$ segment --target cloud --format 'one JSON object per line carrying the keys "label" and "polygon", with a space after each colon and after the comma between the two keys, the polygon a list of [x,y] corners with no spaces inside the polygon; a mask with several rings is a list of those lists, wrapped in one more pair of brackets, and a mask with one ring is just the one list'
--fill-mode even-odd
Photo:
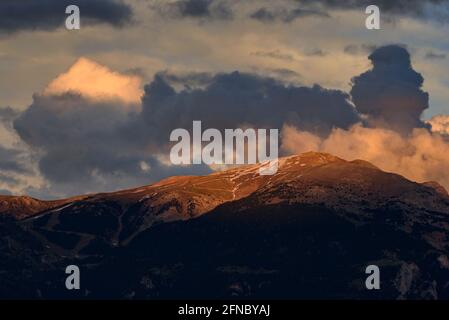
{"label": "cloud", "polygon": [[[42,94],[34,94],[31,106],[14,120],[14,128],[21,139],[32,149],[39,153],[38,165],[39,171],[47,183],[39,187],[29,186],[28,192],[41,197],[60,197],[89,192],[109,191],[147,184],[167,176],[190,173],[205,174],[211,171],[205,166],[198,166],[194,168],[168,167],[159,161],[157,150],[151,147],[152,138],[135,136],[144,132],[135,130],[136,125],[142,125],[140,108],[130,108],[128,103],[140,98],[140,94],[130,99],[128,93],[136,90],[127,90],[129,82],[128,76],[119,74],[90,61],[84,59],[77,62],[68,72],[63,74],[51,83]],[[168,135],[158,145],[168,144]]]}
{"label": "cloud", "polygon": [[269,51],[259,51],[253,52],[250,54],[257,57],[270,58],[290,62],[295,60],[295,59],[292,54],[284,53],[278,49],[275,50]]}
{"label": "cloud", "polygon": [[444,53],[438,53],[431,51],[430,51],[426,53],[425,58],[431,60],[440,59],[444,59],[446,58],[446,54]]}
{"label": "cloud", "polygon": [[19,173],[24,173],[28,172],[27,168],[20,162],[21,153],[19,150],[15,149],[6,148],[2,146],[0,146],[0,171],[11,171]]}
{"label": "cloud", "polygon": [[394,17],[409,17],[427,20],[436,20],[443,23],[448,21],[449,13],[449,0],[383,0],[341,0],[337,1],[333,0],[295,0],[303,6],[319,7],[329,10],[360,10],[363,12],[366,7],[370,5],[377,5],[382,12]]}
{"label": "cloud", "polygon": [[317,10],[303,9],[299,8],[289,9],[279,7],[277,8],[268,8],[262,7],[250,14],[250,18],[266,23],[278,22],[289,23],[299,18],[314,16],[317,17],[330,17],[327,13]]}
{"label": "cloud", "polygon": [[[408,51],[400,46],[387,46],[376,49],[370,56],[373,65],[372,69],[354,78],[352,96],[343,91],[327,89],[317,85],[311,87],[284,83],[271,78],[250,73],[235,72],[214,74],[205,72],[179,73],[164,71],[156,74],[153,80],[145,86],[139,108],[127,108],[125,99],[110,95],[128,92],[115,83],[128,83],[128,75],[118,74],[102,66],[88,62],[86,67],[75,72],[67,71],[53,82],[59,85],[49,85],[44,93],[34,95],[31,106],[14,121],[14,127],[21,139],[41,154],[38,163],[40,173],[50,183],[41,189],[29,188],[34,195],[45,193],[67,195],[91,192],[107,191],[148,184],[164,177],[182,174],[205,174],[212,170],[206,166],[171,166],[166,160],[170,147],[169,136],[172,130],[179,128],[191,129],[193,120],[201,120],[203,128],[282,128],[282,148],[287,153],[315,150],[334,153],[345,158],[361,158],[379,165],[382,169],[399,173],[416,180],[437,180],[448,186],[449,180],[446,176],[449,150],[449,144],[444,136],[426,129],[431,126],[422,122],[419,117],[427,105],[427,94],[420,89],[424,79],[412,68]],[[84,73],[94,78],[96,85],[89,88],[73,87],[81,82],[89,82]],[[110,93],[108,100],[103,98],[105,92]],[[434,132],[438,128],[433,124]]]}
{"label": "cloud", "polygon": [[319,136],[305,128],[288,124],[283,127],[281,135],[281,150],[287,154],[311,151],[327,152],[349,160],[362,159],[370,162],[383,170],[400,174],[410,179],[421,182],[436,181],[449,188],[449,116],[440,115],[425,123],[419,118],[428,105],[428,95],[421,89],[423,82],[422,76],[412,69],[409,52],[401,46],[391,45],[375,49],[369,57],[374,68],[354,78],[353,77],[351,95],[357,110],[362,113],[362,121],[348,129],[335,128],[326,136]]}
{"label": "cloud", "polygon": [[432,132],[436,132],[441,134],[444,135],[448,135],[449,137],[449,115],[437,115],[430,119],[430,120],[426,122],[431,125],[431,128]]}
{"label": "cloud", "polygon": [[327,55],[327,53],[326,52],[319,48],[312,48],[314,49],[305,50],[305,52],[304,52],[306,56],[308,56],[323,57]]}
{"label": "cloud", "polygon": [[251,73],[263,77],[270,77],[278,80],[284,83],[284,84],[288,84],[297,86],[301,86],[303,78],[301,74],[294,70],[286,68],[269,68],[271,67],[264,68],[260,68],[253,65],[250,69]]}
{"label": "cloud", "polygon": [[377,49],[377,45],[365,44],[358,45],[354,44],[348,44],[350,45],[346,45],[343,50],[346,54],[353,55],[364,55],[372,53],[373,51]]}
{"label": "cloud", "polygon": [[140,182],[149,177],[143,174],[138,178],[139,162],[143,160],[145,155],[143,151],[132,149],[120,133],[121,128],[130,121],[132,113],[119,102],[99,101],[88,99],[79,94],[68,93],[61,95],[54,96],[46,95],[34,95],[32,105],[14,122],[14,126],[21,139],[34,149],[40,150],[39,169],[42,175],[61,193],[73,194],[99,190],[103,187],[106,191],[114,182],[116,187],[129,186],[130,181]]}
{"label": "cloud", "polygon": [[[409,17],[422,20],[437,21],[443,23],[448,22],[449,12],[449,0],[344,0],[340,1],[330,0],[281,0],[270,3],[266,3],[262,6],[257,6],[258,1],[251,2],[245,7],[250,9],[249,18],[262,22],[267,23],[279,22],[284,23],[290,23],[300,18],[307,17],[330,17],[329,12],[335,10],[356,10],[364,14],[365,8],[370,5],[378,5],[385,21],[389,21],[398,17]],[[233,18],[234,14],[231,9],[232,5],[245,3],[244,1],[224,0],[176,0],[171,2],[154,0],[156,3],[151,6],[165,16],[173,18],[185,18],[204,19],[229,20]]]}
{"label": "cloud", "polygon": [[4,123],[8,123],[12,120],[19,115],[19,112],[15,110],[10,107],[6,107],[4,108],[0,108],[0,122]]}
{"label": "cloud", "polygon": [[[17,135],[13,128],[12,122],[17,118],[20,113],[11,108],[7,107],[8,108],[0,108],[0,189],[4,190],[8,190],[8,193],[22,193],[21,191],[28,186],[33,185],[38,185],[35,169],[33,165],[33,154],[17,136]],[[1,194],[6,194],[6,192],[2,190]]]}
{"label": "cloud", "polygon": [[6,144],[7,137],[5,136],[11,134],[10,130],[11,130],[12,121],[17,117],[19,113],[15,110],[9,107],[4,108],[0,108],[0,134],[2,139],[0,141],[0,172],[4,172],[7,171],[13,173],[25,173],[29,171],[23,163],[22,159],[22,152],[11,143]]}
{"label": "cloud", "polygon": [[245,12],[246,17],[265,23],[289,23],[304,17],[326,18],[330,17],[330,12],[340,10],[357,11],[364,15],[366,6],[376,5],[380,8],[384,22],[394,21],[395,18],[409,17],[426,21],[437,21],[441,23],[447,23],[449,16],[449,0],[352,0],[337,1],[333,0],[289,0],[267,1],[215,0],[174,0],[170,1],[160,0],[152,0],[152,8],[163,16],[174,19],[185,18],[204,20],[231,20],[237,15],[237,11]]}
{"label": "cloud", "polygon": [[352,99],[358,111],[368,117],[368,123],[372,126],[389,128],[399,132],[406,133],[410,132],[414,128],[425,127],[426,125],[421,121],[420,117],[423,111],[428,108],[428,94],[421,89],[424,79],[420,74],[413,70],[411,63],[410,56],[406,49],[397,45],[389,45],[383,47],[377,48],[369,57],[373,65],[372,69],[352,79],[352,87],[351,92]]}
{"label": "cloud", "polygon": [[305,126],[310,130],[319,134],[327,133],[334,127],[346,128],[359,120],[355,110],[349,101],[349,96],[342,91],[326,89],[316,85],[312,87],[288,86],[273,79],[246,73],[234,72],[215,75],[208,86],[202,89],[175,91],[162,77],[156,76],[153,82],[145,87],[145,94],[143,98],[142,115],[146,129],[152,131],[145,137],[156,137],[157,141],[165,141],[172,130],[178,128],[190,128],[193,120],[202,120],[205,127],[221,129],[237,127],[244,124],[253,126],[257,128],[281,128],[285,122]]}
{"label": "cloud", "polygon": [[160,77],[171,86],[175,88],[186,89],[197,88],[204,87],[211,83],[214,76],[214,74],[207,72],[177,72],[164,71],[156,73]]}
{"label": "cloud", "polygon": [[0,148],[9,149],[13,150],[18,148],[18,146],[20,143],[20,139],[17,138],[15,131],[13,127],[13,123],[14,119],[20,115],[20,112],[9,107],[0,108]]}
{"label": "cloud", "polygon": [[141,96],[143,92],[141,88],[141,77],[131,74],[127,75],[112,71],[108,68],[86,58],[80,58],[72,65],[68,71],[60,75],[49,84],[44,91],[44,95],[61,95],[65,93],[78,93],[87,98],[95,100],[119,100],[127,104],[139,104]]}
{"label": "cloud", "polygon": [[296,80],[302,77],[301,76],[297,71],[296,73],[296,71],[284,68],[278,68],[274,69],[270,69],[266,71],[269,73],[274,75],[273,76],[281,79],[287,82],[292,80]]}
{"label": "cloud", "polygon": [[173,18],[181,18],[204,19],[227,20],[231,20],[233,17],[233,13],[227,1],[207,0],[179,0],[172,2],[168,2],[164,1],[153,4],[151,7],[166,17]]}
{"label": "cloud", "polygon": [[8,188],[13,188],[18,185],[20,184],[20,182],[15,176],[8,172],[4,173],[5,172],[0,172],[0,185],[2,185],[2,190],[3,188],[6,190],[11,190]]}
{"label": "cloud", "polygon": [[288,154],[294,154],[309,151],[327,152],[348,160],[362,159],[370,162],[385,171],[397,173],[417,182],[437,181],[449,189],[449,140],[438,133],[432,133],[425,129],[414,129],[410,135],[404,136],[392,130],[377,128],[366,128],[360,123],[347,130],[335,128],[329,136],[323,138],[291,126],[285,126],[282,131],[282,151]]}
{"label": "cloud", "polygon": [[[89,81],[74,81],[85,77],[74,76],[70,70],[60,77],[41,94],[35,94],[29,108],[14,121],[14,127],[21,139],[41,154],[38,164],[40,173],[50,185],[48,192],[63,195],[112,190],[146,184],[164,177],[179,174],[205,174],[212,170],[206,166],[181,167],[166,165],[161,159],[167,156],[171,145],[169,138],[171,131],[177,128],[191,129],[193,120],[202,120],[204,128],[211,127],[219,129],[253,126],[257,128],[281,128],[285,122],[303,126],[319,135],[327,133],[335,126],[347,128],[360,119],[349,101],[349,95],[341,91],[325,89],[319,86],[310,87],[288,86],[270,78],[236,72],[213,75],[211,78],[200,75],[209,82],[198,88],[187,86],[178,91],[169,84],[166,73],[157,74],[152,82],[145,87],[141,109],[127,108],[123,99],[97,99],[96,85],[92,88],[73,90],[66,90],[73,83],[77,84]],[[93,74],[99,84],[111,76],[107,69],[96,67]],[[190,80],[198,76],[185,74],[178,77],[172,76],[168,77],[172,81]],[[107,80],[102,90],[109,92],[111,86]],[[33,195],[39,194],[33,188]],[[88,66],[87,73],[91,72]]]}
{"label": "cloud", "polygon": [[82,25],[92,25],[102,23],[111,25],[117,27],[121,27],[131,22],[133,14],[131,8],[120,0],[23,0],[19,1],[11,0],[2,0],[0,3],[0,32],[10,33],[19,31],[30,30],[53,30],[63,26],[67,15],[65,12],[66,7],[70,5],[78,5],[81,13],[81,21]]}

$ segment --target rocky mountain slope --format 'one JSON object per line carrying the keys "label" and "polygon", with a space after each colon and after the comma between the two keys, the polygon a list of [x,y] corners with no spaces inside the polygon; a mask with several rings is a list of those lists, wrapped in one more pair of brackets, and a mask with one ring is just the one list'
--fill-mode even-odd
{"label": "rocky mountain slope", "polygon": [[66,199],[51,201],[45,201],[26,196],[8,196],[0,195],[0,215],[7,215],[12,217],[18,220],[24,219],[50,209],[58,207],[76,200],[80,200],[84,198],[84,196]]}
{"label": "rocky mountain slope", "polygon": [[[61,267],[73,262],[84,270],[86,291],[77,292],[76,296],[125,298],[142,297],[227,297],[235,295],[244,297],[333,298],[440,298],[449,296],[449,198],[444,189],[436,183],[418,184],[393,173],[387,173],[364,161],[346,161],[328,154],[307,153],[280,159],[278,173],[272,176],[259,176],[259,165],[244,166],[205,176],[173,177],[152,185],[118,192],[75,198],[39,210],[38,204],[22,212],[16,204],[10,212],[6,201],[2,206],[3,217],[10,213],[22,220],[4,222],[3,248],[0,254],[5,265],[12,259],[16,260],[21,247],[32,248],[28,243],[33,239],[32,261],[22,261],[24,269],[46,280],[45,285],[31,284],[16,271],[11,274],[12,279],[28,285],[26,292],[33,297],[71,297],[75,294],[58,285]],[[369,264],[378,264],[382,270],[383,288],[379,291],[367,291],[364,287],[364,268]],[[0,265],[0,275],[10,270]],[[21,230],[8,233],[13,228]]]}

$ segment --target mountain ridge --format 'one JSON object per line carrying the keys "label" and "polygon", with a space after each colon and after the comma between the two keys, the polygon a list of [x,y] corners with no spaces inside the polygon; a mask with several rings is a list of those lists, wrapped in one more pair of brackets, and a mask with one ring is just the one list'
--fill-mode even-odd
{"label": "mountain ridge", "polygon": [[[385,172],[365,161],[347,161],[329,154],[307,153],[279,159],[278,173],[272,176],[259,176],[258,165],[242,166],[204,176],[171,177],[148,186],[108,193],[95,194],[65,202],[24,219],[0,223],[0,274],[7,271],[11,279],[0,287],[0,296],[10,289],[19,287],[31,297],[39,296],[52,297],[74,297],[64,288],[60,288],[60,269],[69,264],[77,264],[83,271],[89,292],[82,295],[100,298],[176,298],[195,297],[312,298],[425,298],[433,299],[449,297],[449,198],[436,183],[416,183],[396,174]],[[382,292],[364,292],[364,269],[369,263],[382,267]],[[25,278],[21,270],[27,270],[28,274],[38,274],[45,282]],[[113,284],[109,280],[110,275],[116,280]]]}
{"label": "mountain ridge", "polygon": [[[125,246],[139,234],[155,225],[198,218],[223,205],[230,205],[236,212],[242,209],[235,206],[254,206],[256,201],[261,205],[275,205],[285,202],[306,205],[323,205],[331,210],[344,211],[351,214],[355,220],[362,220],[374,210],[392,204],[405,210],[417,207],[427,208],[426,211],[449,212],[449,199],[432,185],[415,183],[395,174],[384,172],[364,160],[347,161],[329,154],[309,152],[279,159],[279,168],[277,174],[270,176],[259,175],[258,169],[260,165],[247,165],[213,173],[207,176],[191,176],[169,177],[151,185],[108,193],[102,193],[76,198],[72,201],[63,200],[57,206],[49,208],[22,220],[23,224],[36,231],[47,245],[67,254],[79,254],[95,239],[100,239],[104,245]],[[70,235],[79,237],[75,251],[62,249],[59,245],[46,240],[47,236],[42,237],[42,232],[53,236]]]}
{"label": "mountain ridge", "polygon": [[[25,219],[47,211],[60,209],[62,206],[82,200],[92,199],[104,197],[105,198],[116,196],[123,194],[138,193],[153,188],[159,187],[166,188],[174,184],[190,183],[193,180],[200,180],[209,177],[226,177],[228,174],[232,183],[238,176],[239,172],[243,175],[246,173],[256,177],[256,172],[261,165],[260,163],[255,165],[244,165],[222,171],[218,171],[206,176],[174,176],[166,178],[152,184],[144,186],[110,192],[104,192],[85,195],[80,195],[67,198],[52,200],[43,200],[27,196],[0,195],[0,215],[4,214],[10,215],[19,220]],[[311,165],[314,167],[321,165],[325,162],[338,162],[342,161],[364,167],[378,170],[382,170],[367,161],[359,159],[347,161],[327,153],[311,152],[307,152],[300,155],[295,155],[284,157],[279,159],[280,167],[291,161],[299,162],[301,158],[310,159],[314,159],[318,162]],[[430,181],[419,184],[432,188],[443,195],[448,195],[447,190],[436,181]],[[235,194],[232,190],[240,185],[231,183],[232,189],[223,189],[217,188],[217,191],[221,191],[232,194],[232,201],[237,199]],[[253,187],[248,189],[243,189],[240,197],[247,196],[249,191],[255,191]],[[271,176],[262,176],[257,180],[264,181],[272,181]],[[215,188],[209,187],[210,191]]]}

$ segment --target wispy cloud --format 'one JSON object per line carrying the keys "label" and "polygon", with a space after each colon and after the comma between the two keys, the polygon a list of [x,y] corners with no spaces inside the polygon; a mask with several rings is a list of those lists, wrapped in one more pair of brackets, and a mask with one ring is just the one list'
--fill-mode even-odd
{"label": "wispy cloud", "polygon": [[277,8],[268,8],[262,7],[250,14],[251,18],[259,21],[267,23],[278,22],[289,23],[299,18],[315,16],[316,17],[330,17],[327,13],[322,11],[311,9],[307,9],[297,8],[293,9]]}

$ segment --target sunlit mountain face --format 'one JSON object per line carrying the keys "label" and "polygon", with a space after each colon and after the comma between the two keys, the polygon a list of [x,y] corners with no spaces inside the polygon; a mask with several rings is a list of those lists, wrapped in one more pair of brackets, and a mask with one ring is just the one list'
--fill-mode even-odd
{"label": "sunlit mountain face", "polygon": [[[316,299],[449,299],[449,50],[449,1],[352,1],[264,0],[256,1],[222,0],[85,0],[0,1],[0,299],[209,299],[213,298]],[[67,266],[75,267],[81,273],[81,284],[71,288]]]}
{"label": "sunlit mountain face", "polygon": [[[151,185],[112,193],[95,194],[56,202],[39,202],[30,198],[2,197],[3,212],[2,235],[2,267],[10,277],[2,286],[1,296],[7,297],[13,290],[18,296],[54,298],[71,296],[57,283],[61,266],[75,264],[85,270],[86,291],[80,291],[78,298],[181,298],[187,296],[199,298],[249,297],[256,298],[443,298],[448,296],[447,280],[449,273],[447,262],[449,197],[444,188],[436,183],[417,183],[395,174],[385,172],[364,160],[348,161],[324,153],[307,153],[280,159],[279,172],[272,176],[259,176],[257,164],[203,176],[173,177]],[[365,291],[364,267],[373,262],[384,268],[382,294]],[[24,208],[30,208],[27,217],[17,215],[18,202]],[[112,285],[106,280],[111,277],[121,280]]]}

